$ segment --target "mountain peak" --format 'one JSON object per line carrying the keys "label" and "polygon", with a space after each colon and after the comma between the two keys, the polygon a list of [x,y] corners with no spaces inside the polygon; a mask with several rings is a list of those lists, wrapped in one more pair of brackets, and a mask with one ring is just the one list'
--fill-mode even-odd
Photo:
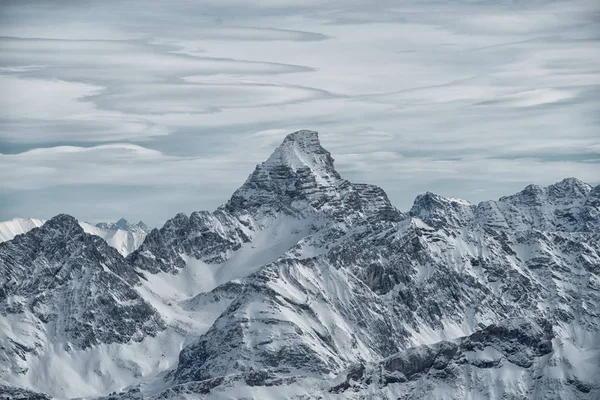
{"label": "mountain peak", "polygon": [[240,188],[236,190],[226,206],[227,208],[273,206],[279,205],[288,209],[295,200],[306,200],[310,203],[322,203],[330,190],[337,184],[343,181],[333,166],[334,160],[329,152],[321,146],[317,132],[308,130],[300,130],[287,135],[283,141],[274,151],[267,160],[257,166],[254,171]]}
{"label": "mountain peak", "polygon": [[279,167],[289,167],[295,172],[308,168],[320,181],[320,183],[331,182],[341,179],[339,175],[333,166],[334,160],[329,152],[322,147],[317,132],[309,130],[300,130],[287,135],[280,146],[276,149],[266,161],[258,166],[263,169],[276,169]]}
{"label": "mountain peak", "polygon": [[423,194],[419,194],[415,199],[413,205],[413,209],[426,208],[430,208],[432,204],[437,205],[443,208],[450,206],[454,207],[459,206],[464,206],[469,207],[473,205],[470,202],[466,200],[454,197],[444,197],[430,191],[427,191]]}
{"label": "mountain peak", "polygon": [[315,142],[313,141],[319,142],[318,133],[317,131],[303,129],[303,130],[296,131],[289,134],[285,137],[283,142]]}
{"label": "mountain peak", "polygon": [[129,227],[130,223],[124,218],[120,218],[116,223],[115,221],[115,226],[116,226],[122,229],[127,230]]}
{"label": "mountain peak", "polygon": [[96,227],[107,230],[123,230],[127,232],[134,233],[146,233],[151,229],[140,220],[137,224],[133,224],[124,218],[122,218],[114,223],[110,222],[102,222],[95,224]]}
{"label": "mountain peak", "polygon": [[592,187],[588,184],[578,179],[573,177],[569,177],[564,179],[549,186],[548,189],[551,193],[558,194],[559,192],[563,192],[570,193],[576,195],[587,195],[591,191]]}
{"label": "mountain peak", "polygon": [[58,214],[46,222],[43,226],[44,228],[60,230],[62,232],[67,232],[72,231],[84,233],[80,225],[78,220],[72,216],[67,214]]}
{"label": "mountain peak", "polygon": [[320,153],[324,151],[323,147],[321,145],[318,132],[310,130],[301,130],[290,133],[286,136],[279,147],[280,148],[284,148],[295,149],[295,152],[298,152],[306,154],[316,153]]}
{"label": "mountain peak", "polygon": [[440,223],[445,223],[456,224],[468,219],[472,212],[472,206],[468,201],[452,197],[447,198],[428,191],[426,193],[418,195],[415,199],[412,207],[408,214],[433,224]]}
{"label": "mountain peak", "polygon": [[144,222],[140,220],[136,225],[139,228],[146,232],[150,230],[149,226],[144,223]]}
{"label": "mountain peak", "polygon": [[570,177],[545,187],[533,184],[528,185],[521,191],[513,195],[500,197],[499,201],[503,202],[507,201],[512,202],[532,204],[538,205],[548,201],[556,201],[562,199],[586,198],[592,189],[590,185],[576,178]]}

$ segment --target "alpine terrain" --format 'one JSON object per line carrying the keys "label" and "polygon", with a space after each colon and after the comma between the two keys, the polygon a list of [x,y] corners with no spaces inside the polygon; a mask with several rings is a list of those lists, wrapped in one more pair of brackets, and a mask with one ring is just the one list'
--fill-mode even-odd
{"label": "alpine terrain", "polygon": [[[141,221],[136,224],[131,224],[126,219],[122,218],[115,223],[98,223],[94,225],[86,222],[79,222],[80,226],[88,233],[102,237],[108,244],[116,249],[124,256],[128,255],[139,247],[150,230],[150,228]],[[30,218],[13,218],[12,220],[0,222],[0,243],[11,240],[17,235],[25,233],[34,228],[42,226],[47,221],[43,220]]]}
{"label": "alpine terrain", "polygon": [[[317,132],[304,130],[289,134],[271,156],[254,170],[243,185],[218,210],[178,214],[159,229],[153,229],[134,252],[112,245],[109,238],[83,226],[69,215],[59,215],[42,224],[32,220],[15,238],[0,244],[0,399],[35,399],[84,397],[110,399],[372,399],[600,399],[600,189],[571,177],[547,187],[530,185],[516,194],[477,204],[427,193],[418,196],[408,213],[397,210],[380,187],[346,181],[336,172],[331,154],[321,146]],[[128,230],[118,223],[94,228]]]}

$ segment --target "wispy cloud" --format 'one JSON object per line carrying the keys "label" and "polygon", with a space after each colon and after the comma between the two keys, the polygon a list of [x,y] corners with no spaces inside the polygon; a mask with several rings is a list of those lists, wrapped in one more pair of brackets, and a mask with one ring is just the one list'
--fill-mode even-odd
{"label": "wispy cloud", "polygon": [[198,178],[198,171],[211,171],[202,177],[202,184],[207,185],[232,181],[232,171],[241,169],[242,165],[230,165],[231,159],[225,157],[197,158],[168,156],[159,151],[132,144],[111,144],[91,147],[62,146],[50,148],[40,148],[14,155],[0,155],[0,168],[7,173],[0,186],[4,190],[35,189],[59,185],[85,185],[106,184],[125,185],[129,184],[142,185],[174,185],[190,183]]}
{"label": "wispy cloud", "polygon": [[[418,191],[431,190],[476,201],[509,193],[532,181],[543,185],[570,175],[600,184],[600,138],[598,134],[600,101],[600,4],[591,0],[518,3],[478,2],[305,2],[284,0],[273,2],[227,0],[223,2],[190,2],[148,3],[126,2],[44,4],[37,2],[7,2],[0,15],[0,148],[0,169],[5,206],[0,213],[1,218],[30,214],[31,202],[18,199],[51,192],[66,209],[86,213],[72,193],[103,193],[121,207],[141,199],[122,188],[134,184],[141,192],[172,190],[179,198],[143,199],[145,207],[129,217],[159,221],[177,212],[214,206],[219,197],[222,202],[289,131],[304,128],[320,130],[323,145],[332,151],[341,173],[348,178],[381,184],[400,208],[407,208]],[[82,218],[97,219],[92,209]],[[181,188],[187,183],[194,187],[187,192]]]}

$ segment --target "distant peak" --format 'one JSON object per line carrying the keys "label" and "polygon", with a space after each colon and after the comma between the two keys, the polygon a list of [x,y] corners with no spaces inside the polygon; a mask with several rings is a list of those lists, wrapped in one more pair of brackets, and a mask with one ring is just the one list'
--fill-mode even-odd
{"label": "distant peak", "polygon": [[58,214],[46,222],[43,226],[44,228],[60,230],[61,232],[74,230],[83,232],[83,230],[79,224],[78,220],[72,216],[67,214]]}
{"label": "distant peak", "polygon": [[562,180],[549,186],[552,187],[564,189],[578,189],[585,192],[589,192],[592,187],[588,184],[578,179],[573,177],[569,177]]}
{"label": "distant peak", "polygon": [[300,130],[287,135],[266,161],[258,165],[242,186],[234,192],[231,198],[222,208],[228,211],[266,212],[270,214],[281,211],[292,215],[296,215],[319,211],[323,212],[339,221],[350,221],[369,218],[375,218],[387,220],[397,220],[401,214],[390,204],[388,197],[382,189],[372,185],[354,184],[341,178],[334,168],[334,160],[329,152],[321,146],[317,132],[308,130]]}
{"label": "distant peak", "polygon": [[444,197],[430,191],[427,191],[423,194],[419,194],[415,199],[414,203],[416,204],[425,202],[428,203],[433,202],[444,203],[444,204],[448,203],[452,203],[467,206],[471,206],[470,202],[466,200],[454,197]]}
{"label": "distant peak", "polygon": [[132,229],[133,227],[125,218],[121,218],[121,219],[114,223],[114,226],[119,229],[123,229],[124,231],[128,231]]}
{"label": "distant peak", "polygon": [[574,177],[567,177],[560,181],[555,184],[577,185],[586,185],[588,184],[579,179]]}
{"label": "distant peak", "polygon": [[95,224],[96,227],[107,230],[122,230],[134,233],[147,232],[151,229],[141,221],[136,224],[132,224],[124,218],[122,218],[117,221],[113,223],[102,222]]}
{"label": "distant peak", "polygon": [[150,229],[148,225],[146,225],[143,221],[139,221],[136,225],[141,229],[145,231],[148,231]]}
{"label": "distant peak", "polygon": [[510,202],[527,203],[540,206],[539,205],[548,201],[556,201],[562,199],[581,199],[588,196],[592,189],[590,185],[576,178],[570,177],[545,187],[533,184],[528,185],[521,191],[513,195],[500,197],[499,201],[503,202],[507,201]]}
{"label": "distant peak", "polygon": [[125,218],[122,218],[115,222],[115,226],[122,229],[127,230],[130,228],[130,224],[129,223]]}
{"label": "distant peak", "polygon": [[427,221],[428,224],[445,223],[449,223],[455,225],[462,223],[472,211],[472,204],[465,200],[453,197],[449,198],[444,197],[428,191],[426,193],[418,195],[415,199],[409,214],[422,220]]}
{"label": "distant peak", "polygon": [[470,207],[471,203],[465,200],[453,197],[447,198],[429,191],[428,191],[423,194],[419,194],[415,199],[413,203],[412,212],[414,213],[418,213],[418,210],[425,209],[429,209],[433,207],[437,207],[442,208],[449,206],[463,206]]}

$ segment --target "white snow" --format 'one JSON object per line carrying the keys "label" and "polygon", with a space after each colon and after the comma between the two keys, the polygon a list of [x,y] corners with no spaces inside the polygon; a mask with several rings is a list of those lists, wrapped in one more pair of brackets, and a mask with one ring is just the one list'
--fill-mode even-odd
{"label": "white snow", "polygon": [[14,218],[8,221],[0,222],[0,243],[11,240],[16,236],[20,234],[23,234],[34,228],[42,226],[46,222],[45,220],[30,218]]}
{"label": "white snow", "polygon": [[268,264],[275,261],[293,246],[297,244],[300,240],[309,235],[311,226],[313,225],[313,219],[299,219],[292,217],[284,217],[268,221],[254,234],[251,242],[243,245],[242,248],[232,253],[228,260],[221,264],[213,266],[214,276],[214,283],[217,285],[225,283],[229,281],[247,276]]}
{"label": "white snow", "polygon": [[121,229],[104,229],[88,223],[86,222],[79,222],[80,225],[86,233],[102,237],[109,245],[117,250],[124,256],[128,255],[137,249],[143,242],[147,233],[145,232],[132,232]]}
{"label": "white snow", "polygon": [[295,171],[301,168],[308,167],[312,172],[318,184],[325,186],[335,184],[339,179],[330,174],[332,166],[327,164],[327,155],[317,150],[321,150],[317,132],[311,131],[303,130],[290,134],[284,141],[261,166],[265,168],[268,168],[274,165],[286,165],[290,167]]}
{"label": "white snow", "polygon": [[463,199],[452,197],[448,197],[447,199],[451,202],[466,206],[471,206],[472,204],[468,201]]}

